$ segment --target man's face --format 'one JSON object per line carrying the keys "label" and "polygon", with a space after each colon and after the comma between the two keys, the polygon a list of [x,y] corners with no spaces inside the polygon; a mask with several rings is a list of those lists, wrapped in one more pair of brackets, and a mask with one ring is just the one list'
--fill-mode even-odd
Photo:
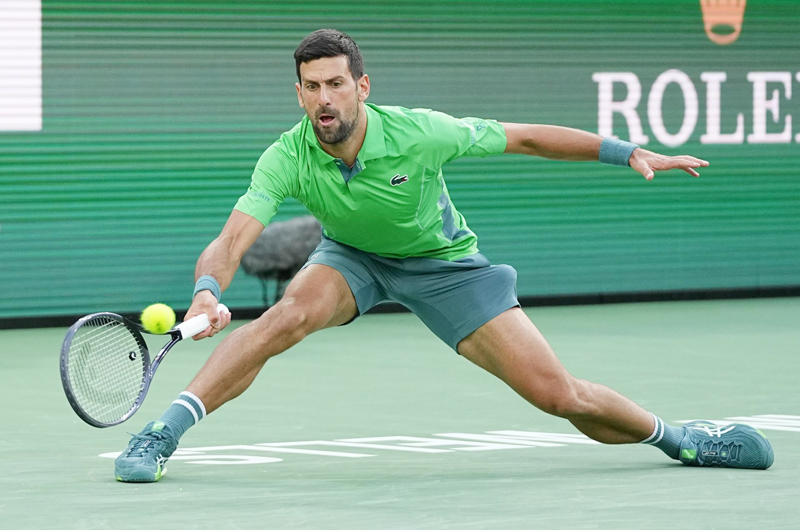
{"label": "man's face", "polygon": [[353,80],[346,56],[319,58],[300,65],[302,84],[296,83],[299,105],[306,110],[316,135],[321,142],[332,145],[344,142],[353,134],[358,122],[360,103],[366,100],[369,93],[369,80],[365,74],[358,82]]}

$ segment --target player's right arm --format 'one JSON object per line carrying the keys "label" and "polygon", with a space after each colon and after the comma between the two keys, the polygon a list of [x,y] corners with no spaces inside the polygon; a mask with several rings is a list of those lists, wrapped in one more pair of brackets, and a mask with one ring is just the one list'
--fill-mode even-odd
{"label": "player's right arm", "polygon": [[[206,275],[213,277],[219,285],[220,291],[224,291],[230,284],[238,268],[243,255],[252,245],[272,218],[286,196],[297,196],[297,165],[279,145],[280,139],[264,152],[256,165],[248,191],[240,198],[220,234],[202,253],[197,263],[195,271],[195,281]],[[216,308],[219,301],[210,290],[200,290],[195,296],[185,318],[188,319],[198,314],[207,313],[211,325],[205,331],[195,336],[195,340],[214,335],[230,323],[230,313],[220,315]]]}
{"label": "player's right arm", "polygon": [[[197,263],[195,273],[195,280],[205,275],[209,275],[216,279],[220,286],[220,290],[224,291],[230,284],[244,254],[256,240],[264,228],[263,224],[253,217],[238,210],[233,210],[219,236],[208,245],[201,255]],[[196,294],[184,320],[205,312],[211,324],[208,329],[193,338],[197,340],[214,335],[229,324],[231,317],[230,313],[219,314],[216,308],[219,300],[208,290],[202,290]]]}

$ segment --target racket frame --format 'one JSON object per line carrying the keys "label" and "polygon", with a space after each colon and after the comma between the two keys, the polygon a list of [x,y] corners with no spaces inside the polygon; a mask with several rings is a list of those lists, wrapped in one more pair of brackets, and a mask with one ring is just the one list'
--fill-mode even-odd
{"label": "racket frame", "polygon": [[[101,312],[84,316],[73,324],[69,329],[62,345],[60,360],[60,368],[62,385],[69,403],[75,413],[89,425],[99,428],[109,427],[122,423],[131,417],[139,408],[143,402],[158,367],[170,349],[178,342],[187,336],[194,336],[186,333],[184,323],[173,328],[166,333],[170,338],[169,342],[163,346],[154,359],[150,361],[150,354],[142,333],[146,331],[141,326],[118,314],[107,312]],[[78,330],[89,321],[101,317],[107,318],[119,322],[126,327],[140,346],[141,352],[145,359],[145,367],[143,371],[143,379],[140,391],[130,410],[117,420],[110,422],[102,422],[89,415],[81,406],[74,394],[70,383],[68,362],[71,343]]]}

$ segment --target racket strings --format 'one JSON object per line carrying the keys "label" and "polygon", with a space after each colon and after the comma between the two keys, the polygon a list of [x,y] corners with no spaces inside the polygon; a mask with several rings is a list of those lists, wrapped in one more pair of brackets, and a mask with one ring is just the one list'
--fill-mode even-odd
{"label": "racket strings", "polygon": [[108,317],[99,317],[85,323],[76,333],[70,345],[68,366],[70,382],[77,401],[88,415],[102,423],[112,423],[120,419],[133,408],[142,390],[147,364],[143,346],[125,325],[119,321]]}
{"label": "racket strings", "polygon": [[139,346],[124,326],[117,321],[109,321],[92,324],[73,348],[77,352],[74,372],[76,385],[82,392],[80,400],[87,413],[103,422],[115,420],[132,407],[140,391],[143,372]]}
{"label": "racket strings", "polygon": [[119,385],[126,380],[124,376],[129,374],[113,372],[104,355],[112,349],[119,349],[119,331],[114,324],[102,324],[91,332],[87,331],[73,347],[75,355],[71,373],[76,386],[80,391],[79,400],[89,414],[102,421],[106,420],[106,415],[113,413],[115,408],[125,401],[125,395],[118,392]]}

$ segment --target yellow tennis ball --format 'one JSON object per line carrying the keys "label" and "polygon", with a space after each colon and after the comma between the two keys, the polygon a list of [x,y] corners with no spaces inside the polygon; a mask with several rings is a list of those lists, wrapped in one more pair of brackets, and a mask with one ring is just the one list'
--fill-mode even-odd
{"label": "yellow tennis ball", "polygon": [[164,334],[174,326],[176,321],[176,316],[172,308],[162,303],[159,303],[148,306],[141,314],[141,322],[144,329],[150,333],[157,334]]}

